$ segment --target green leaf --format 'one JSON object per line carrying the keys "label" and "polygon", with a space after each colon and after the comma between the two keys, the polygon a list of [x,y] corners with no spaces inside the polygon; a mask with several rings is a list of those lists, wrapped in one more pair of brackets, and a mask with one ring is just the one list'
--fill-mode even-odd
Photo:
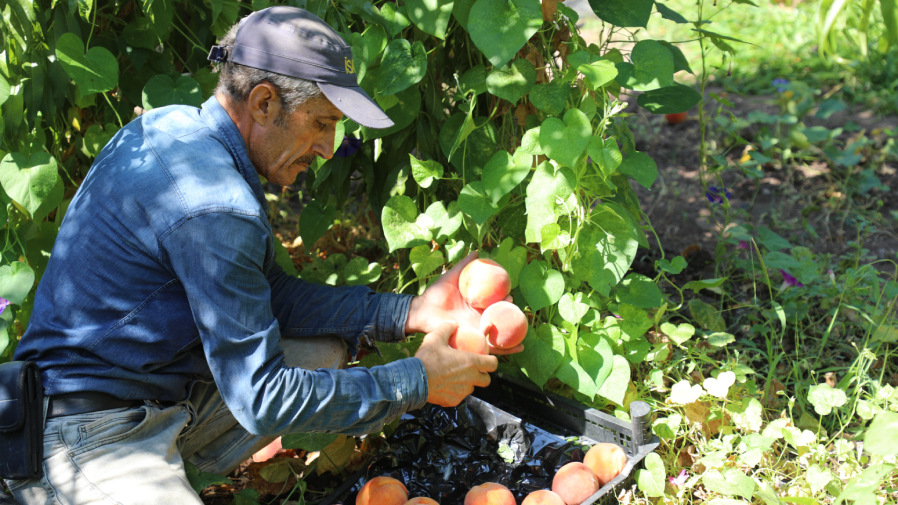
{"label": "green leaf", "polygon": [[820,415],[827,415],[831,413],[833,408],[837,408],[846,404],[848,400],[844,391],[840,389],[831,387],[826,384],[818,384],[810,387],[807,398],[809,403],[813,405],[816,412]]}
{"label": "green leaf", "polygon": [[778,251],[782,249],[790,249],[794,246],[789,241],[766,227],[758,227],[758,236],[759,234],[758,242],[769,250],[772,251]]}
{"label": "green leaf", "polygon": [[455,0],[453,4],[452,13],[459,24],[467,31],[468,29],[469,14],[473,5],[476,0]]}
{"label": "green leaf", "polygon": [[690,339],[695,333],[695,327],[687,323],[681,323],[680,325],[676,325],[669,323],[664,323],[660,326],[660,330],[669,337],[672,341],[678,345],[681,345]]}
{"label": "green leaf", "polygon": [[642,152],[633,152],[625,158],[618,168],[619,172],[635,180],[641,185],[647,189],[651,189],[651,184],[657,179],[658,173],[657,165],[653,159],[647,154]]}
{"label": "green leaf", "polygon": [[327,472],[337,474],[343,471],[350,461],[356,450],[356,439],[345,435],[338,435],[336,440],[320,451],[321,455],[318,460],[318,464],[315,471],[320,475]]}
{"label": "green leaf", "polygon": [[343,271],[346,282],[346,285],[352,286],[359,285],[367,285],[377,281],[380,277],[382,273],[382,268],[380,264],[376,262],[370,263],[363,257],[355,257],[347,263]]}
{"label": "green leaf", "polygon": [[457,200],[449,203],[448,210],[441,201],[436,201],[427,208],[425,214],[433,220],[433,237],[437,242],[442,243],[454,236],[463,223],[463,217],[460,211]]}
{"label": "green leaf", "polygon": [[722,473],[716,470],[708,470],[702,477],[702,482],[709,490],[729,496],[741,496],[750,501],[754,492],[755,487],[755,483],[752,478],[747,476],[739,469],[731,468],[726,470]]}
{"label": "green leaf", "polygon": [[521,369],[524,374],[541,389],[558,368],[564,359],[564,338],[560,331],[551,324],[544,324],[536,331],[532,328],[528,328],[528,333],[523,342],[524,348],[522,352],[512,355],[512,359]]}
{"label": "green leaf", "polygon": [[590,308],[586,301],[585,293],[566,293],[561,298],[558,305],[559,313],[563,319],[574,325],[578,325]]}
{"label": "green leaf", "polygon": [[869,467],[859,476],[852,478],[847,484],[833,504],[838,505],[845,500],[854,500],[857,505],[860,505],[859,501],[863,498],[870,497],[863,503],[872,505],[879,502],[872,494],[884,483],[883,478],[895,470],[895,466],[888,464],[877,464]]}
{"label": "green leaf", "polygon": [[421,81],[427,71],[427,55],[422,42],[416,41],[413,45],[407,39],[394,39],[385,49],[376,86],[376,92],[381,95],[393,95]]}
{"label": "green leaf", "polygon": [[729,277],[722,277],[724,278],[706,279],[698,280],[689,282],[684,285],[682,289],[690,289],[697,293],[704,289],[716,288],[722,285]]}
{"label": "green leaf", "polygon": [[532,156],[537,156],[543,154],[542,148],[539,143],[540,126],[527,130],[524,134],[521,142],[521,146],[516,150],[515,154],[522,153],[526,153]]}
{"label": "green leaf", "polygon": [[64,33],[56,42],[56,55],[65,71],[75,82],[83,96],[93,93],[104,92],[114,89],[118,83],[118,63],[115,57],[109,50],[103,47],[94,47],[85,53],[84,45],[80,38],[72,33]]}
{"label": "green leaf", "polygon": [[495,67],[502,67],[511,60],[514,56],[540,28],[543,22],[540,0],[477,0],[470,11],[467,28],[473,42]]}
{"label": "green leaf", "polygon": [[203,98],[201,87],[195,79],[183,75],[175,79],[171,75],[159,74],[152,77],[143,88],[142,97],[143,109],[150,110],[157,107],[177,104],[190,105],[197,107],[202,106]]}
{"label": "green leaf", "polygon": [[476,95],[487,92],[486,75],[485,65],[481,64],[470,68],[459,80],[459,91],[465,95],[472,93]]}
{"label": "green leaf", "polygon": [[618,147],[616,140],[612,137],[603,140],[601,137],[593,136],[590,140],[587,148],[587,152],[591,159],[600,169],[605,177],[610,177],[623,161],[623,157]]}
{"label": "green leaf", "polygon": [[425,214],[419,214],[414,202],[411,198],[403,195],[393,195],[383,207],[381,219],[384,231],[384,235],[388,243],[390,252],[403,248],[408,248],[429,243],[432,238],[433,219]]}
{"label": "green leaf", "polygon": [[498,141],[498,131],[490,120],[485,117],[473,117],[473,122],[468,125],[469,134],[454,152],[452,150],[453,143],[459,137],[459,133],[465,125],[466,114],[458,112],[445,122],[439,134],[440,147],[444,153],[452,153],[449,158],[451,163],[461,172],[463,167],[467,176],[478,175],[482,169],[495,152]]}
{"label": "green leaf", "polygon": [[6,102],[10,95],[10,87],[6,79],[0,76],[0,105]]}
{"label": "green leaf", "polygon": [[564,110],[566,101],[570,94],[570,86],[561,79],[557,79],[545,84],[538,84],[532,87],[529,93],[529,100],[536,108],[545,112],[551,115],[560,115]]}
{"label": "green leaf", "polygon": [[466,245],[464,240],[459,240],[457,241],[453,239],[446,244],[447,256],[447,261],[450,263],[456,263],[464,258]]}
{"label": "green leaf", "polygon": [[698,299],[693,299],[688,303],[688,307],[693,319],[704,329],[710,331],[723,332],[726,328],[725,321],[716,308]]}
{"label": "green leaf", "polygon": [[365,127],[361,127],[363,139],[367,141],[372,139],[381,138],[391,135],[404,129],[413,123],[421,110],[421,93],[417,87],[411,86],[391,96],[398,100],[394,105],[384,109],[385,114],[394,122],[394,126],[386,129],[374,129]]}
{"label": "green leaf", "polygon": [[670,42],[661,40],[660,42],[671,51],[674,58],[674,72],[685,71],[693,75],[693,72],[689,65],[688,61],[680,48]]}
{"label": "green leaf", "polygon": [[411,164],[411,168],[413,177],[420,187],[424,188],[428,188],[432,185],[434,181],[443,177],[443,166],[439,162],[432,160],[418,160],[413,154],[409,154]]}
{"label": "green leaf", "polygon": [[564,116],[564,120],[552,117],[545,120],[540,127],[539,141],[542,148],[548,157],[563,165],[573,168],[586,149],[592,136],[592,128],[588,119],[585,114],[577,109],[569,109]]}
{"label": "green leaf", "polygon": [[527,254],[526,248],[519,246],[514,248],[514,241],[510,238],[505,238],[499,246],[492,251],[491,258],[502,266],[508,274],[511,282],[511,289],[516,288],[519,284],[519,276],[521,271],[526,264]]}
{"label": "green leaf", "polygon": [[617,355],[613,355],[613,368],[611,372],[598,389],[598,395],[618,405],[623,405],[624,400],[630,381],[630,377],[631,371],[629,363],[623,356]]}
{"label": "green leaf", "polygon": [[6,194],[14,201],[20,205],[33,217],[43,202],[50,197],[59,178],[56,159],[46,152],[42,151],[36,151],[29,156],[19,153],[8,153],[0,162],[0,184]]}
{"label": "green leaf", "polygon": [[825,487],[834,477],[831,472],[815,464],[807,468],[806,477],[813,493],[816,494],[823,490]]}
{"label": "green leaf", "polygon": [[495,205],[500,199],[510,192],[522,182],[531,171],[532,157],[529,153],[517,153],[513,156],[506,151],[500,149],[489,160],[483,170],[482,177],[483,188],[486,194]]}
{"label": "green leaf", "polygon": [[120,128],[116,125],[112,123],[105,123],[105,129],[98,122],[90,125],[84,134],[83,139],[82,152],[89,157],[95,158],[116,133]]}
{"label": "green leaf", "polygon": [[389,31],[390,35],[394,37],[405,28],[410,26],[411,22],[406,15],[407,9],[405,5],[397,7],[394,3],[386,2],[381,7],[381,14],[386,23],[386,26]]}
{"label": "green leaf", "polygon": [[639,27],[646,28],[652,11],[652,6],[656,3],[652,0],[589,0],[589,3],[596,15],[602,20],[618,27]]}
{"label": "green leaf", "polygon": [[4,298],[10,302],[17,305],[21,305],[33,286],[35,279],[35,274],[31,267],[24,263],[14,260],[11,264],[0,266],[0,297]]}
{"label": "green leaf", "polygon": [[473,218],[477,225],[482,225],[499,210],[499,206],[504,206],[501,201],[499,205],[494,204],[486,192],[481,181],[477,181],[467,184],[461,191],[458,198],[458,205],[462,212]]}
{"label": "green leaf", "polygon": [[445,262],[442,252],[438,250],[432,251],[430,246],[426,245],[420,245],[411,250],[409,257],[413,270],[418,278],[423,278],[444,264]]}
{"label": "green leaf", "polygon": [[644,461],[645,469],[641,469],[637,470],[635,475],[638,486],[640,490],[650,497],[659,497],[664,496],[666,470],[663,462],[660,456],[656,452],[651,452],[646,457]]}
{"label": "green leaf", "polygon": [[570,169],[561,166],[557,171],[549,162],[544,162],[539,165],[526,189],[525,205],[527,210],[526,242],[541,242],[541,231],[546,224],[554,223],[556,219],[557,202],[566,200],[573,192],[576,185],[576,177]]}
{"label": "green leaf", "polygon": [[601,59],[594,62],[579,65],[577,69],[588,79],[592,89],[597,91],[600,88],[607,85],[613,81],[618,74],[618,70],[613,62],[605,59]]}
{"label": "green leaf", "polygon": [[710,345],[714,347],[723,347],[731,343],[735,342],[735,338],[732,334],[720,331],[718,331],[708,336],[707,340]]}
{"label": "green leaf", "polygon": [[554,304],[561,298],[565,287],[564,279],[561,273],[548,267],[546,263],[541,261],[532,261],[522,269],[520,276],[520,288],[532,311],[534,312]]}
{"label": "green leaf", "polygon": [[691,385],[687,380],[683,380],[671,386],[670,400],[672,403],[682,405],[687,405],[696,401],[704,394],[703,388],[699,385]]}
{"label": "green leaf", "polygon": [[666,259],[661,259],[657,260],[657,268],[662,271],[675,275],[679,274],[686,268],[687,264],[686,260],[681,256],[676,256],[671,262]]}
{"label": "green leaf", "polygon": [[599,204],[590,216],[590,224],[582,229],[577,240],[577,249],[580,255],[571,262],[572,272],[575,278],[581,281],[586,280],[591,287],[604,296],[609,296],[611,288],[623,278],[635,258],[638,245],[637,232],[629,221],[619,215],[606,205]]}
{"label": "green leaf", "polygon": [[673,75],[675,66],[673,54],[664,44],[654,40],[644,40],[636,43],[631,53],[632,64],[626,63],[620,63],[616,65],[619,73],[616,80],[621,86],[638,91],[648,91],[674,85]]}
{"label": "green leaf", "polygon": [[691,109],[701,101],[701,94],[696,91],[691,87],[675,83],[674,85],[660,88],[648,91],[640,95],[637,99],[637,103],[651,112],[655,114],[671,114],[685,112]]}
{"label": "green leaf", "polygon": [[300,235],[307,250],[311,251],[317,241],[325,235],[332,225],[336,214],[336,205],[323,204],[317,200],[312,200],[302,211],[300,217]]}
{"label": "green leaf", "polygon": [[615,291],[615,297],[619,303],[626,303],[641,308],[652,308],[659,307],[663,301],[662,295],[656,284],[648,277],[636,273],[628,275],[620,284]]}
{"label": "green leaf", "polygon": [[555,372],[555,377],[563,383],[569,386],[576,391],[586,396],[591,399],[597,394],[597,388],[595,382],[587,371],[576,361],[570,355],[566,355],[564,360]]}
{"label": "green leaf", "polygon": [[410,20],[421,30],[443,40],[446,36],[446,32],[453,9],[453,0],[406,0],[405,4]]}
{"label": "green leaf", "polygon": [[[305,464],[304,460],[297,458],[278,458],[280,459],[264,467],[259,470],[259,475],[268,482],[275,483],[281,483],[286,482],[289,478],[295,474],[299,476],[305,468]],[[255,499],[258,500],[258,493],[255,489],[247,488],[240,492],[250,491],[255,494]],[[231,505],[238,505],[238,494],[235,494],[235,503]],[[247,501],[242,503],[258,505],[255,501]]]}
{"label": "green leaf", "polygon": [[489,92],[498,97],[507,100],[513,104],[529,92],[535,83],[536,79],[536,71],[532,63],[527,60],[522,58],[518,58],[509,65],[498,68],[494,68],[486,78],[486,84]]}
{"label": "green leaf", "polygon": [[864,435],[865,442],[864,450],[872,454],[877,454],[883,456],[898,454],[898,414],[887,411],[883,411],[878,413]]}
{"label": "green leaf", "polygon": [[679,24],[683,24],[688,23],[688,20],[678,13],[674,11],[665,5],[661,3],[656,2],[655,5],[656,10],[662,15],[662,18],[672,21]]}
{"label": "green leaf", "polygon": [[189,483],[195,492],[199,494],[204,488],[214,485],[228,485],[233,484],[229,479],[221,475],[201,471],[196,465],[188,461],[184,461],[185,472]]}

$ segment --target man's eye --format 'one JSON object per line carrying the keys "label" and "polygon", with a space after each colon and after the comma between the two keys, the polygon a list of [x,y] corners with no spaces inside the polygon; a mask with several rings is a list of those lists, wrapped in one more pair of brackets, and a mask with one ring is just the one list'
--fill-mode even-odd
{"label": "man's eye", "polygon": [[317,122],[319,129],[324,130],[327,128],[327,124],[320,121],[317,121]]}

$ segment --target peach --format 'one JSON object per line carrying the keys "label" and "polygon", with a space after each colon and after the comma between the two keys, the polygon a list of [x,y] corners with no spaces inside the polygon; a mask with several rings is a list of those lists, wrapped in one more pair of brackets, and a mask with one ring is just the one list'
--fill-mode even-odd
{"label": "peach", "polygon": [[428,497],[417,497],[413,498],[403,505],[439,505],[439,503],[432,499]]}
{"label": "peach", "polygon": [[526,497],[522,503],[522,505],[565,505],[564,500],[559,495],[552,491],[546,490],[539,490],[531,493]]}
{"label": "peach", "polygon": [[510,490],[501,484],[488,482],[474,487],[465,495],[464,505],[516,505],[516,501]]}
{"label": "peach", "polygon": [[621,447],[612,443],[599,443],[590,448],[584,458],[583,462],[595,473],[602,487],[619,475],[626,465],[628,460],[627,455]]}
{"label": "peach", "polygon": [[390,477],[382,476],[370,480],[363,485],[356,498],[356,505],[404,505],[408,500],[408,491],[404,484],[396,479]]}
{"label": "peach", "polygon": [[487,340],[484,334],[471,327],[463,326],[459,326],[449,338],[448,345],[455,349],[483,355],[487,355],[489,351]]}
{"label": "peach", "polygon": [[598,479],[591,469],[587,465],[577,462],[571,462],[561,467],[553,478],[552,487],[552,491],[558,494],[564,501],[568,505],[578,505],[594,494],[600,487]]}
{"label": "peach", "polygon": [[459,279],[459,290],[464,299],[473,307],[483,309],[506,298],[511,291],[511,283],[509,275],[501,265],[491,259],[475,259],[462,270]]}
{"label": "peach", "polygon": [[526,336],[528,329],[528,321],[522,310],[512,303],[505,301],[499,301],[486,308],[481,316],[481,330],[487,337],[491,345],[497,348],[504,349],[511,348],[521,343]]}

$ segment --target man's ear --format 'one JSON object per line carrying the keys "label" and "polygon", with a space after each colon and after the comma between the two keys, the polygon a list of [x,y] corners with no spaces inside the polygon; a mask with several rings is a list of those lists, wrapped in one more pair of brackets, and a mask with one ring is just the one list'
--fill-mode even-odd
{"label": "man's ear", "polygon": [[250,114],[254,121],[260,126],[267,126],[271,124],[279,117],[282,112],[280,98],[276,89],[271,83],[264,81],[257,85],[251,90],[247,101],[250,110]]}

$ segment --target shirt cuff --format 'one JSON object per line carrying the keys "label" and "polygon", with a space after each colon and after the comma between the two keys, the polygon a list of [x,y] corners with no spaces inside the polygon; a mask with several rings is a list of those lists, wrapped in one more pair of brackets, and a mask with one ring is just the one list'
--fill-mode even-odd
{"label": "shirt cuff", "polygon": [[378,311],[377,324],[374,334],[375,341],[390,342],[399,341],[405,337],[405,326],[407,321],[412,295],[384,293],[383,298]]}
{"label": "shirt cuff", "polygon": [[395,402],[390,413],[390,419],[395,419],[409,411],[421,408],[426,404],[429,393],[425,368],[420,359],[412,357],[395,361],[384,365],[392,371],[393,383],[393,390],[395,394]]}

